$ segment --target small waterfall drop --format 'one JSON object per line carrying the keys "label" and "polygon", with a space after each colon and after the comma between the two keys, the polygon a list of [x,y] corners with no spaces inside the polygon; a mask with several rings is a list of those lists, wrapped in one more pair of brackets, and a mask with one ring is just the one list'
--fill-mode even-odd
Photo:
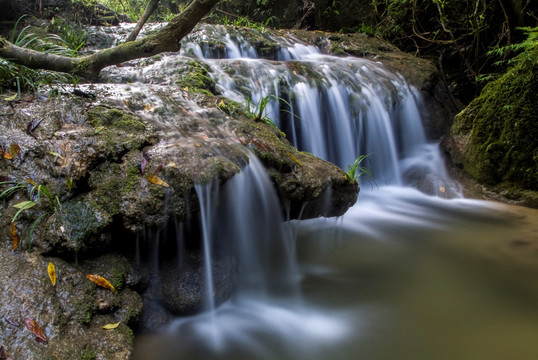
{"label": "small waterfall drop", "polygon": [[[223,34],[223,27],[211,27],[208,32],[203,31],[185,40],[184,54],[196,57],[209,65],[218,90],[225,96],[244,104],[249,103],[255,107],[267,96],[276,101],[269,101],[264,113],[287,134],[289,140],[300,150],[310,152],[345,169],[360,155],[370,154],[370,169],[378,186],[391,185],[416,187],[429,194],[447,197],[461,197],[461,189],[446,173],[436,144],[428,143],[425,137],[420,113],[421,101],[418,91],[407,84],[402,77],[386,69],[380,64],[360,58],[324,55],[316,48],[292,39],[269,38],[278,44],[271,55],[256,59],[257,55],[252,45],[248,46],[248,38],[239,33]],[[210,43],[208,33],[215,37]]]}

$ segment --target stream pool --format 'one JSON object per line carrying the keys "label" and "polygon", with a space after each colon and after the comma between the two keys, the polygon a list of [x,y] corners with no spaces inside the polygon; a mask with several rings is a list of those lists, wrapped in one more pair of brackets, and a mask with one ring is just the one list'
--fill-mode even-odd
{"label": "stream pool", "polygon": [[365,187],[361,193],[358,203],[341,218],[293,221],[287,225],[297,244],[297,292],[272,297],[239,296],[218,307],[214,312],[178,319],[163,332],[138,338],[136,353],[138,359],[335,359],[418,360],[461,359],[484,360],[503,359],[524,360],[538,357],[538,210],[490,202],[464,199],[446,200],[425,195],[416,190],[402,187],[382,187],[370,190]]}

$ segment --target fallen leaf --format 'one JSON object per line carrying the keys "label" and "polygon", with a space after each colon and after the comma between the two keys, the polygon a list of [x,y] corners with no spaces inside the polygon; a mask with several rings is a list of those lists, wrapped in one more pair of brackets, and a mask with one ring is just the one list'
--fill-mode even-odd
{"label": "fallen leaf", "polygon": [[36,182],[32,179],[30,178],[26,178],[27,182],[33,186],[37,187],[38,186]]}
{"label": "fallen leaf", "polygon": [[176,163],[172,161],[168,162],[165,166],[165,167],[169,167],[176,168],[177,170],[178,167]]}
{"label": "fallen leaf", "polygon": [[141,174],[144,175],[146,168],[148,164],[148,160],[147,156],[143,153],[143,155],[141,161]]}
{"label": "fallen leaf", "polygon": [[12,206],[18,209],[28,209],[33,207],[37,204],[35,202],[31,201],[25,201],[18,203]]}
{"label": "fallen leaf", "polygon": [[49,262],[47,270],[48,272],[49,277],[53,286],[57,285],[56,284],[56,272],[55,265],[51,262]]}
{"label": "fallen leaf", "polygon": [[4,159],[11,160],[13,157],[6,149],[3,154]]}
{"label": "fallen leaf", "polygon": [[27,133],[27,134],[35,138],[35,139],[39,139],[38,138],[34,133],[34,129],[35,131],[39,125],[43,120],[44,119],[33,119],[28,123],[26,131]]}
{"label": "fallen leaf", "polygon": [[447,192],[446,191],[445,187],[441,186],[440,189],[441,192],[443,193]]}
{"label": "fallen leaf", "polygon": [[98,134],[104,130],[105,128],[105,126],[98,126],[96,129],[95,127],[94,134]]}
{"label": "fallen leaf", "polygon": [[13,251],[17,251],[18,248],[20,243],[20,238],[18,234],[17,233],[16,226],[15,222],[11,222],[11,230],[10,234],[12,239],[13,247]]}
{"label": "fallen leaf", "polygon": [[35,320],[29,318],[25,318],[24,320],[27,327],[38,339],[44,342],[48,342],[47,338],[42,330]]}
{"label": "fallen leaf", "polygon": [[9,318],[5,318],[6,322],[7,322],[11,325],[18,328],[20,327],[20,326],[19,322],[14,318],[10,317]]}
{"label": "fallen leaf", "polygon": [[302,166],[302,164],[291,152],[287,151],[287,155],[294,161],[298,164]]}
{"label": "fallen leaf", "polygon": [[12,156],[21,158],[20,157],[21,149],[19,145],[17,144],[11,144],[9,150]]}
{"label": "fallen leaf", "polygon": [[122,322],[117,322],[119,323],[109,324],[102,326],[103,329],[108,330],[116,329],[120,324]]}
{"label": "fallen leaf", "polygon": [[17,99],[18,94],[17,93],[13,95],[12,96],[3,98],[3,100],[8,101],[13,101]]}
{"label": "fallen leaf", "polygon": [[0,349],[0,360],[13,360],[13,359],[10,354],[9,354],[4,346],[1,346]]}
{"label": "fallen leaf", "polygon": [[108,289],[115,291],[115,289],[114,287],[109,281],[102,277],[98,275],[94,275],[90,274],[86,276],[89,280],[102,287]]}
{"label": "fallen leaf", "polygon": [[151,175],[151,174],[147,176],[148,181],[149,181],[154,184],[159,185],[166,187],[169,187],[169,185],[163,180],[157,176],[155,175]]}

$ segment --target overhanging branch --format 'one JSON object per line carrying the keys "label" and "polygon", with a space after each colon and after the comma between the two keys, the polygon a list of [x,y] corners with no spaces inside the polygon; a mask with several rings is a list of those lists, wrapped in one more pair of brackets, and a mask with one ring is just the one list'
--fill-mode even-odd
{"label": "overhanging branch", "polygon": [[142,39],[122,44],[116,47],[102,50],[87,56],[74,58],[46,53],[19,47],[0,37],[0,57],[18,64],[34,69],[41,69],[69,73],[86,78],[95,78],[103,68],[124,62],[140,58],[150,57],[163,52],[172,52],[179,51],[181,39],[193,30],[195,26],[211,9],[220,0],[194,0],[185,10],[173,18],[167,25],[157,32]]}

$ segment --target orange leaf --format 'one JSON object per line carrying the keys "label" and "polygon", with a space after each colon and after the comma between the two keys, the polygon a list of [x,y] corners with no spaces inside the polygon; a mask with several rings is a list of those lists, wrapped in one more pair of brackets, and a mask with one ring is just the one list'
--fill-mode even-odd
{"label": "orange leaf", "polygon": [[48,342],[47,338],[42,330],[35,320],[29,318],[25,318],[25,323],[28,329],[40,340],[44,342]]}
{"label": "orange leaf", "polygon": [[149,181],[154,184],[159,185],[166,187],[169,187],[169,185],[163,180],[157,176],[151,174],[147,176],[148,181]]}
{"label": "orange leaf", "polygon": [[87,275],[87,277],[89,280],[102,287],[105,288],[109,289],[113,291],[115,290],[114,286],[107,280],[104,278],[98,275],[93,275],[89,274],[91,275]]}
{"label": "orange leaf", "polygon": [[31,185],[36,187],[38,186],[36,182],[30,178],[25,179],[27,180],[30,185],[31,183]]}
{"label": "orange leaf", "polygon": [[15,251],[17,250],[20,243],[20,238],[18,234],[17,233],[15,222],[12,222],[11,225],[11,230],[10,234],[12,239],[13,245],[13,251]]}
{"label": "orange leaf", "polygon": [[14,157],[6,150],[5,149],[3,156],[5,159],[10,160]]}
{"label": "orange leaf", "polygon": [[57,285],[56,284],[56,272],[54,264],[51,262],[49,262],[47,270],[48,272],[49,277],[53,286]]}

